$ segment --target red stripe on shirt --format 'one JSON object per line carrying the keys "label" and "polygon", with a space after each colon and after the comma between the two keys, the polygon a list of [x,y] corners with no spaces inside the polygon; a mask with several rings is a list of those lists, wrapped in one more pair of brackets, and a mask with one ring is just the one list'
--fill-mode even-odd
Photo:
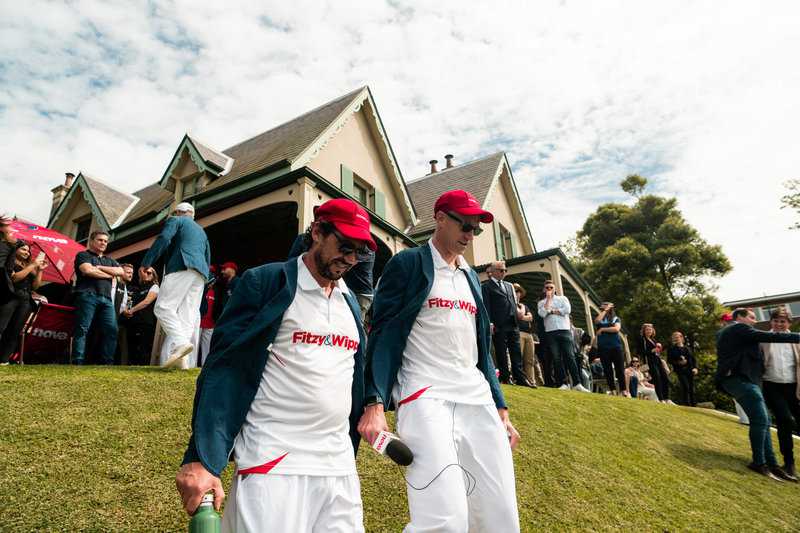
{"label": "red stripe on shirt", "polygon": [[432,386],[428,386],[419,390],[405,398],[399,401],[398,406],[408,403],[417,399],[428,389]]}
{"label": "red stripe on shirt", "polygon": [[266,474],[278,464],[282,460],[288,455],[288,452],[283,455],[273,460],[268,462],[261,465],[239,470],[238,473],[239,475],[252,474]]}

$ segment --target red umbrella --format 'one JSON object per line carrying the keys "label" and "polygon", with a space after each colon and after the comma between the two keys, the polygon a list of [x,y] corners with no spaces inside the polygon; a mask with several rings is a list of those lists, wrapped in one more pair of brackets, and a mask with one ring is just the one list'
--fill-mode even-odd
{"label": "red umbrella", "polygon": [[21,220],[16,219],[11,222],[11,228],[17,239],[21,239],[30,244],[32,256],[36,257],[40,251],[46,254],[49,264],[43,273],[43,281],[65,284],[70,283],[74,273],[74,262],[75,256],[86,248],[75,241],[54,230]]}

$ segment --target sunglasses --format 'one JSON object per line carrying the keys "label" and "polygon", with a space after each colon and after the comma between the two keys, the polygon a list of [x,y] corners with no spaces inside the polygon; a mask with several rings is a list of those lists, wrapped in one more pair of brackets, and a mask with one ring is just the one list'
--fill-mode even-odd
{"label": "sunglasses", "polygon": [[347,239],[334,229],[333,234],[338,242],[338,250],[341,254],[345,255],[355,254],[359,261],[364,261],[369,257],[370,251],[367,245],[356,246],[353,242]]}
{"label": "sunglasses", "polygon": [[450,212],[446,212],[446,215],[455,221],[461,224],[461,231],[467,233],[472,232],[476,236],[480,235],[484,231],[479,225],[475,226],[471,224],[464,221]]}

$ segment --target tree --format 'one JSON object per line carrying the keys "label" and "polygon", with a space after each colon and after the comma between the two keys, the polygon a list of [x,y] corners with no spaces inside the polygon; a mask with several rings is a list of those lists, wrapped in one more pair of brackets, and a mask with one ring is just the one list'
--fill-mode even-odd
{"label": "tree", "polygon": [[[790,180],[783,185],[790,191],[790,194],[784,195],[781,199],[782,205],[782,209],[787,207],[796,211],[800,214],[800,179],[793,179],[795,180]],[[800,229],[800,221],[789,227],[792,229]]]}
{"label": "tree", "polygon": [[632,174],[627,176],[620,184],[623,190],[627,193],[635,197],[640,197],[647,184],[647,179],[636,174]]}
{"label": "tree", "polygon": [[641,323],[649,322],[655,325],[661,342],[668,341],[672,331],[682,331],[689,341],[705,349],[711,349],[718,324],[718,317],[725,311],[712,293],[711,280],[730,271],[731,265],[719,246],[710,244],[701,238],[697,230],[687,223],[677,206],[677,199],[643,194],[648,180],[636,174],[628,177],[620,184],[624,190],[636,198],[634,204],[610,203],[602,205],[588,217],[576,238],[581,272],[599,293],[614,302],[628,332],[637,337]]}

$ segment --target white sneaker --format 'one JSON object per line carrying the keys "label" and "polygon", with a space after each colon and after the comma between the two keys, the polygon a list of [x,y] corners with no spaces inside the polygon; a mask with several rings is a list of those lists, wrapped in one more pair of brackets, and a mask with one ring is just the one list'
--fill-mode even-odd
{"label": "white sneaker", "polygon": [[570,386],[566,383],[564,384],[557,389],[561,390],[570,390]]}
{"label": "white sneaker", "polygon": [[581,392],[585,392],[590,393],[591,391],[586,388],[581,384],[578,384],[572,389]]}
{"label": "white sneaker", "polygon": [[177,347],[170,353],[168,361],[164,364],[163,369],[171,369],[181,365],[181,362],[192,352],[193,348],[193,344],[185,344]]}

